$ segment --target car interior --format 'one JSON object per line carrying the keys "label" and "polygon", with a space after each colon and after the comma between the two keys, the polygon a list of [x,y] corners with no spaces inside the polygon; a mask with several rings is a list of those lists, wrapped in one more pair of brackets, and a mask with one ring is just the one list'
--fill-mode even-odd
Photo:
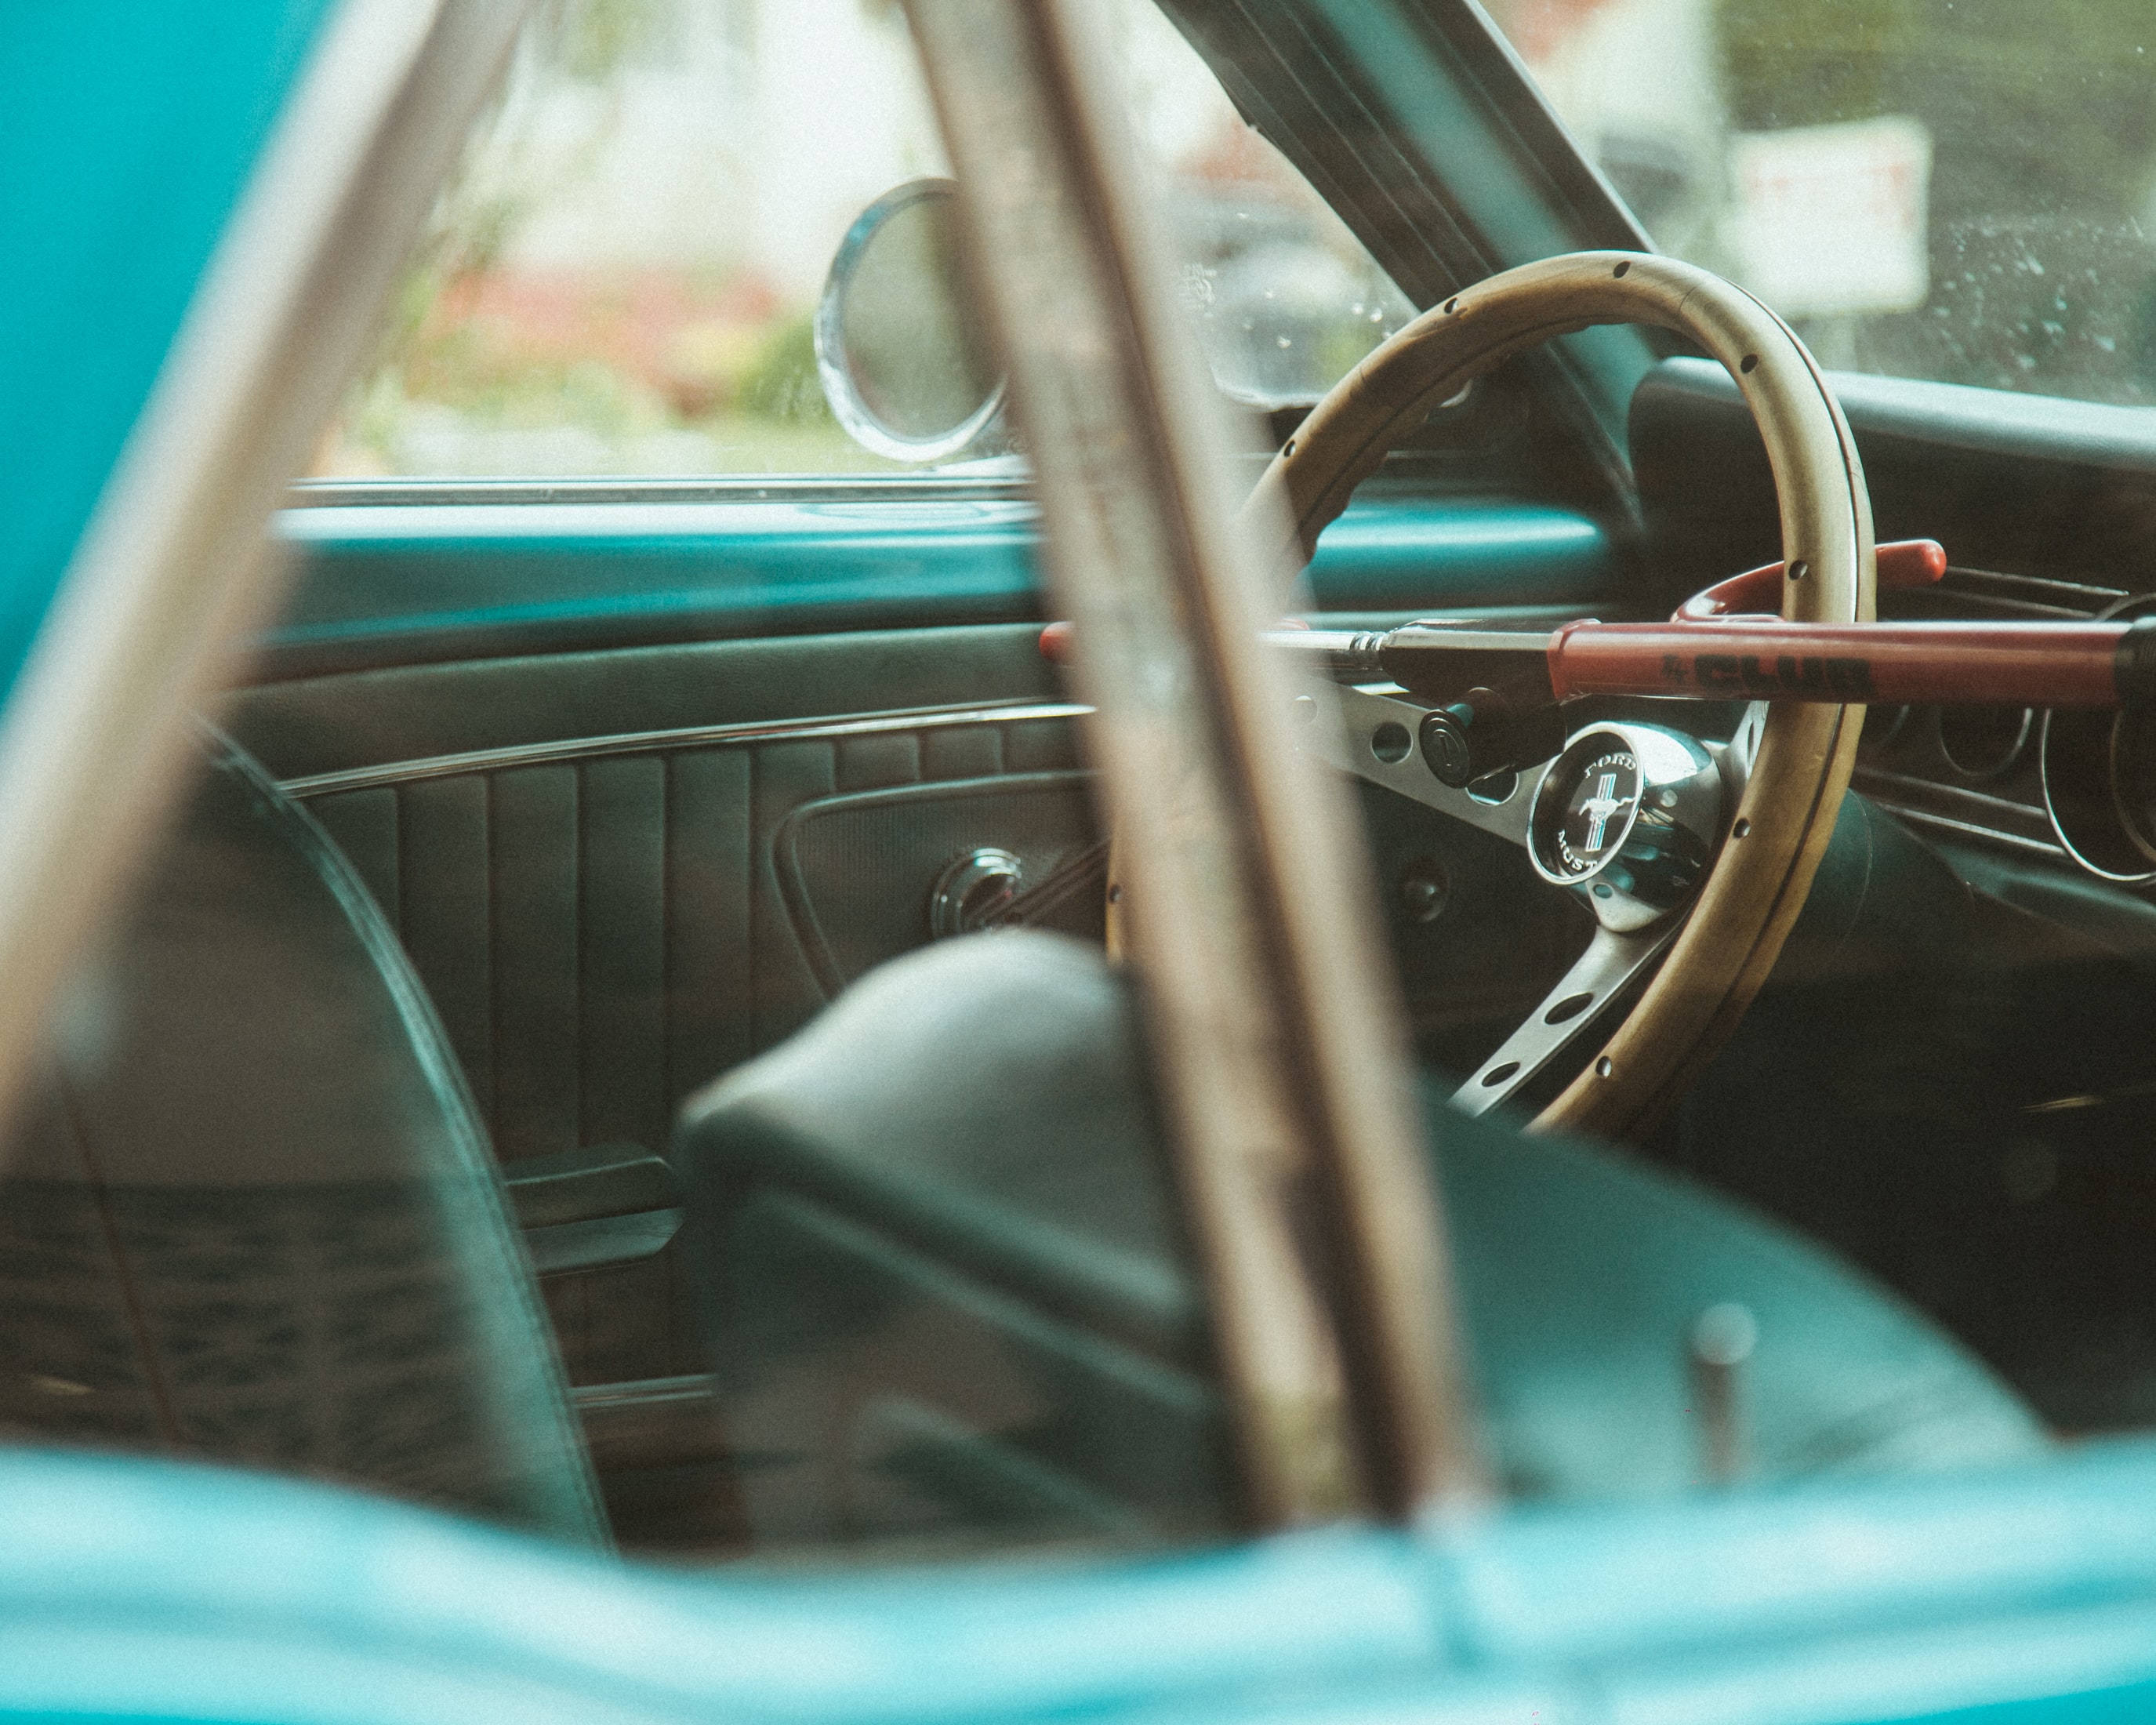
{"label": "car interior", "polygon": [[[7,1161],[0,1241],[0,1420],[11,1431],[324,1475],[591,1544],[685,1560],[790,1559],[1219,1539],[1241,1523],[1205,1312],[1128,987],[1107,953],[1113,874],[1069,672],[1045,650],[1033,498],[1009,459],[807,480],[330,479],[295,486],[276,524],[288,597],[203,726],[194,790],[126,923],[71,983]],[[1522,846],[1358,773],[1375,897],[1409,1017],[1493,1473],[1520,1499],[1636,1499],[1744,1480],[1979,1466],[2156,1419],[2156,1174],[2144,1150],[2156,1101],[2156,827],[2138,731],[2112,715],[1947,706],[1871,710],[1833,839],[1767,985],[1676,1105],[1620,1144],[1522,1132],[1630,1010],[1651,969],[1596,1000],[1549,1062],[1474,1114],[1449,1101],[1557,991],[1596,932],[1589,902],[1538,877]],[[1675,337],[1599,330],[1510,360],[1434,410],[1328,527],[1290,611],[1313,630],[1661,619],[1702,588],[1781,557],[1774,476],[1735,378]],[[2138,410],[1835,371],[1881,542],[1937,540],[1949,563],[1936,586],[1880,594],[1881,616],[2052,620],[2128,614],[2156,591],[2156,440]],[[1642,232],[1473,8],[1444,13],[1421,64],[1467,118],[1441,171],[1368,117],[1388,101],[1369,65],[1213,0],[1163,6],[1244,114],[1424,309],[1508,261],[1464,187],[1495,162],[1569,250],[1644,249]],[[1573,703],[1565,724],[1666,726],[1721,756],[1740,745],[1744,703],[1625,696]],[[1249,481],[1295,439],[1306,400],[1247,413]]]}

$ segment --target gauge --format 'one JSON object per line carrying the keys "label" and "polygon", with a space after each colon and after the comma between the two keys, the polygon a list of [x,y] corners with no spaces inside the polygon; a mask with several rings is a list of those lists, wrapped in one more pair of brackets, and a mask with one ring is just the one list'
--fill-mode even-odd
{"label": "gauge", "polygon": [[[2105,880],[2136,886],[2156,880],[2156,721],[2146,713],[2061,709],[2045,715],[2040,746],[2041,783],[2046,811],[2059,843],[2085,870]],[[2102,614],[2107,619],[2128,619],[2156,613],[2156,596],[2144,595],[2123,601]]]}
{"label": "gauge", "polygon": [[2029,710],[1980,706],[1948,706],[1940,710],[1938,716],[1938,738],[1943,753],[1954,769],[1971,778],[1993,778],[2003,773],[2020,758],[2033,727],[2033,715]]}
{"label": "gauge", "polygon": [[1859,747],[1861,757],[1868,762],[1886,755],[1904,735],[1912,709],[1907,705],[1873,707],[1866,714]]}
{"label": "gauge", "polygon": [[2112,712],[2060,710],[2046,716],[2041,751],[2041,784],[2046,813],[2060,844],[2085,870],[2106,880],[2137,884],[2156,879],[2156,864],[2133,840],[2113,778],[2115,746],[2122,721]]}

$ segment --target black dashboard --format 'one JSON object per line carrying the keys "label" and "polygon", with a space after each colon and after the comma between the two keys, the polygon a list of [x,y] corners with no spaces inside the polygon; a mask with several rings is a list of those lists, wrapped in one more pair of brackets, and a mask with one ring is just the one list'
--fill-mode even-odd
{"label": "black dashboard", "polygon": [[[2156,430],[2143,411],[1906,381],[1839,375],[1833,378],[1863,455],[1880,541],[1928,536],[1946,546],[1950,567],[1938,587],[1881,594],[1881,616],[2041,622],[2085,620],[2156,606]],[[1876,708],[1868,716],[1855,786],[1953,859],[1975,886],[2041,898],[2114,939],[2156,916],[2156,784],[2136,722],[2089,715],[1974,707]],[[1714,580],[1779,555],[1774,488],[1763,450],[1733,384],[1707,362],[1666,361],[1639,390],[1630,428],[1654,598],[1676,601]],[[2072,887],[2048,896],[2018,879],[2031,870]]]}
{"label": "black dashboard", "polygon": [[[1887,963],[1830,938],[1825,968],[1808,979],[1781,971],[1653,1151],[1831,1243],[1942,1320],[1999,1368],[2061,1430],[2134,1425],[2156,1412],[2156,1277],[2147,1245],[2156,1221],[2156,731],[2133,716],[1953,706],[1874,709],[1868,716],[1852,788],[1895,829],[1842,880],[1820,879],[1804,920],[1826,927],[1835,900],[1873,902],[1896,949]],[[1840,374],[1833,379],[1863,456],[1880,540],[1936,538],[1950,562],[1938,587],[1881,593],[1882,617],[2069,622],[2156,605],[2156,433],[2144,412]],[[1718,367],[1678,359],[1661,365],[1636,394],[1630,418],[1649,603],[1673,605],[1714,581],[1779,556],[1773,478],[1738,394]],[[1882,883],[1878,865],[1892,850],[1897,879]]]}

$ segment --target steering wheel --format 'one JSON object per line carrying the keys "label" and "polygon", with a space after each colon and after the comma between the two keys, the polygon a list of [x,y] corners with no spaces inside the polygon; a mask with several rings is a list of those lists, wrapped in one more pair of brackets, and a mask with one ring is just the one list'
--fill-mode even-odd
{"label": "steering wheel", "polygon": [[[1427,711],[1397,691],[1350,687],[1340,691],[1345,731],[1316,745],[1339,766],[1527,848],[1539,874],[1585,898],[1599,922],[1589,950],[1455,1098],[1476,1112],[1512,1096],[1630,989],[1658,954],[1668,957],[1596,1055],[1535,1119],[1534,1127],[1620,1137],[1650,1126],[1733,1029],[1774,963],[1831,834],[1852,766],[1864,709],[1820,704],[1754,707],[1731,747],[1712,751],[1676,732],[1629,725],[1589,726],[1548,768],[1518,775],[1517,783],[1449,787],[1422,758]],[[1703,270],[1659,256],[1599,251],[1551,258],[1494,276],[1429,310],[1385,342],[1330,391],[1274,459],[1245,511],[1262,531],[1291,531],[1299,567],[1356,487],[1431,410],[1503,360],[1556,336],[1605,323],[1651,323],[1686,336],[1722,363],[1738,385],[1763,436],[1778,489],[1784,560],[1780,614],[1790,620],[1871,621],[1876,581],[1872,520],[1858,454],[1843,414],[1816,364],[1791,330],[1753,297]],[[1637,866],[1586,868],[1590,851],[1655,855],[1656,844],[1627,837],[1676,810],[1699,835],[1697,880],[1677,878],[1678,893],[1645,891]],[[1614,817],[1625,832],[1602,841]]]}

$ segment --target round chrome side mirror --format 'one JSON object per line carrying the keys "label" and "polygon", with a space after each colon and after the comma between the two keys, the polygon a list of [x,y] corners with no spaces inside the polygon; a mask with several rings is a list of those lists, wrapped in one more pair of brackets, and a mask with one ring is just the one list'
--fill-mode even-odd
{"label": "round chrome side mirror", "polygon": [[820,382],[835,418],[851,436],[874,454],[900,460],[924,463],[948,458],[982,439],[999,413],[1004,388],[984,322],[971,302],[960,261],[956,187],[946,179],[924,178],[906,182],[880,198],[855,219],[837,251],[815,317],[813,335]]}

